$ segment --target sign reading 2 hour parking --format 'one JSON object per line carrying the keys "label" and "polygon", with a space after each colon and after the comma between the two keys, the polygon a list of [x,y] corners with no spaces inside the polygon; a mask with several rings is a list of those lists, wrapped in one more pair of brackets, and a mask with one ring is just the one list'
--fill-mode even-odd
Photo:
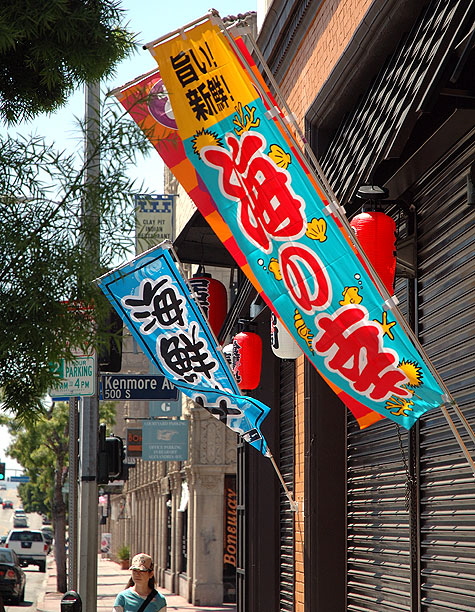
{"label": "sign reading 2 hour parking", "polygon": [[101,375],[101,381],[102,399],[107,400],[175,400],[178,398],[178,390],[166,377],[159,375]]}
{"label": "sign reading 2 hour parking", "polygon": [[94,355],[83,355],[78,357],[71,361],[62,360],[57,366],[57,372],[60,379],[57,386],[48,392],[51,397],[88,396],[94,395],[96,391],[95,376]]}

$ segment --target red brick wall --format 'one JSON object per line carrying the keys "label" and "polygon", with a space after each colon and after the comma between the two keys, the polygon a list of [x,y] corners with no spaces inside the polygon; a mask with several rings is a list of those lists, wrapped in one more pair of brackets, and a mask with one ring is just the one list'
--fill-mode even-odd
{"label": "red brick wall", "polygon": [[328,77],[333,67],[348,44],[356,28],[360,23],[373,0],[326,0],[322,5],[307,33],[301,42],[297,58],[285,75],[280,85],[281,90],[293,113],[297,116],[299,123],[303,128],[303,117],[321,87]]}

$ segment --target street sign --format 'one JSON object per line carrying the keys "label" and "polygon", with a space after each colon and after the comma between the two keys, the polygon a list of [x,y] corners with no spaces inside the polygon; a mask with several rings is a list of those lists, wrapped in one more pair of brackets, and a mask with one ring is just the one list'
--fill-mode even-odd
{"label": "street sign", "polygon": [[91,396],[95,394],[96,390],[95,378],[94,374],[95,370],[95,355],[81,355],[70,361],[63,360],[57,365],[57,369],[60,379],[58,386],[48,391],[49,395],[53,398],[59,397],[80,396]]}
{"label": "street sign", "polygon": [[11,476],[10,479],[11,482],[20,482],[25,483],[30,481],[30,477],[28,476]]}
{"label": "street sign", "polygon": [[101,376],[101,396],[103,400],[176,400],[178,397],[178,389],[165,377],[161,375],[112,375],[106,374]]}

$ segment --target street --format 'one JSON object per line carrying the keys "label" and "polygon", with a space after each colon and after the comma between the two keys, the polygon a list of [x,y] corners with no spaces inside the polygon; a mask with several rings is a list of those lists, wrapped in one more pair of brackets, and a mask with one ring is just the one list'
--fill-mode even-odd
{"label": "street", "polygon": [[[15,610],[30,611],[32,612],[37,610],[37,603],[39,596],[43,594],[45,590],[47,577],[46,573],[39,572],[37,566],[29,566],[24,569],[26,577],[25,601],[19,605],[4,604],[6,612],[14,612]],[[0,506],[0,535],[6,535],[13,525],[12,519],[13,513],[13,509],[4,509]],[[21,506],[21,500],[17,497],[16,488],[9,488],[6,490],[0,490],[0,496],[4,499],[10,499],[13,503],[15,509]],[[28,519],[29,527],[33,529],[39,529],[42,525],[42,519],[37,513],[27,515]]]}

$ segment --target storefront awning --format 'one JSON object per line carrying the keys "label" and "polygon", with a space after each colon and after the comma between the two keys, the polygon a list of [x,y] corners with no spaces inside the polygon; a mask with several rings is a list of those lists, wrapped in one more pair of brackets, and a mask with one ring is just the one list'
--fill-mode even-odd
{"label": "storefront awning", "polygon": [[207,266],[230,267],[237,267],[236,263],[228,251],[206,221],[201,213],[197,210],[193,215],[177,237],[174,242],[174,247],[177,253],[179,260],[183,263],[199,264]]}

